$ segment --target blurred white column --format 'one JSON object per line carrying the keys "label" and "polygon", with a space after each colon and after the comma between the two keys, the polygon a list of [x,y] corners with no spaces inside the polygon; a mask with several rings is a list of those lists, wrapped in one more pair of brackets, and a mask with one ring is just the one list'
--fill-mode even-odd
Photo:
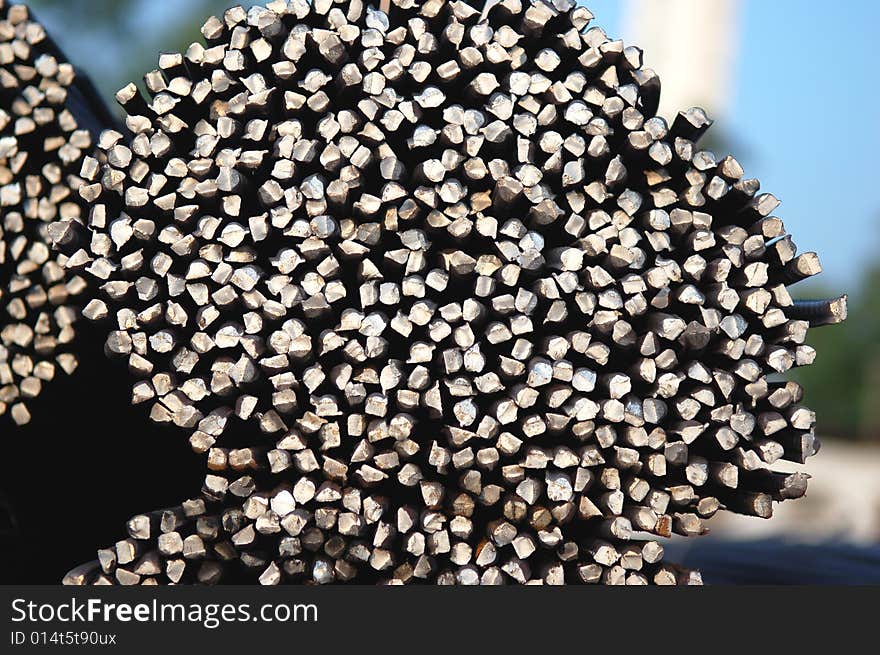
{"label": "blurred white column", "polygon": [[626,0],[622,35],[627,43],[637,45],[645,50],[645,64],[659,74],[662,86],[660,114],[670,120],[679,111],[698,105],[707,110],[711,117],[717,118],[724,112],[729,100],[739,40],[740,0]]}

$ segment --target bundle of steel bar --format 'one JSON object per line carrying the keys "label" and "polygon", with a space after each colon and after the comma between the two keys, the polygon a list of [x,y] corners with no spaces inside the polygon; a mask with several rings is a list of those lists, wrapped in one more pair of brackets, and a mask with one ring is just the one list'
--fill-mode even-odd
{"label": "bundle of steel bar", "polygon": [[209,468],[200,497],[175,509],[132,518],[126,539],[68,577],[68,583],[215,582],[229,578],[263,582],[648,583],[698,582],[699,576],[660,563],[662,549],[651,536],[701,535],[707,519],[720,510],[768,518],[775,502],[804,495],[808,475],[773,471],[778,460],[802,463],[818,450],[814,412],[801,405],[802,388],[777,376],[814,360],[806,330],[845,318],[845,299],[809,304],[793,303],[787,287],[821,271],[815,253],[800,254],[774,211],[779,203],[730,156],[719,158],[697,144],[711,122],[699,108],[681,112],[670,125],[656,114],[661,84],[639,51],[590,26],[592,13],[568,0],[504,0],[492,3],[393,0],[384,12],[357,0],[294,0],[231,10],[201,28],[205,39],[182,54],[163,54],[146,78],[147,98],[132,84],[118,92],[132,138],[110,130],[99,139],[102,158],[86,158],[80,191],[89,215],[64,217],[50,228],[71,272],[101,285],[82,313],[107,327],[106,352],[125,361],[134,380],[131,400],[149,408],[151,419],[183,428]]}
{"label": "bundle of steel bar", "polygon": [[[268,493],[255,492],[254,478],[245,475],[231,482],[209,474],[201,496],[170,509],[134,516],[127,524],[127,537],[98,552],[98,558],[67,573],[64,584],[210,584],[244,582],[272,585],[282,583],[350,583],[401,584],[429,582],[442,585],[499,585],[507,582],[564,584],[571,572],[583,583],[642,585],[699,584],[700,574],[663,561],[664,548],[655,540],[630,540],[625,543],[610,537],[559,541],[549,549],[547,535],[540,544],[507,521],[493,526],[487,537],[472,545],[478,508],[460,505],[449,522],[441,510],[422,511],[417,504],[403,505],[389,498],[370,494],[354,486],[342,490],[324,482],[319,488],[310,478],[301,478],[295,485],[285,484]],[[536,530],[541,522],[551,532],[552,515],[545,509],[545,516],[533,516],[530,522]]]}
{"label": "bundle of steel bar", "polygon": [[0,403],[0,419],[6,414],[19,426],[32,419],[26,402],[39,394],[56,375],[72,373],[79,361],[73,345],[75,323],[79,314],[78,298],[85,291],[86,279],[66,268],[67,257],[52,251],[47,224],[60,220],[80,220],[84,203],[78,192],[82,179],[78,176],[85,156],[92,153],[92,139],[87,128],[99,129],[112,124],[92,88],[78,76],[24,5],[9,5],[0,0]]}

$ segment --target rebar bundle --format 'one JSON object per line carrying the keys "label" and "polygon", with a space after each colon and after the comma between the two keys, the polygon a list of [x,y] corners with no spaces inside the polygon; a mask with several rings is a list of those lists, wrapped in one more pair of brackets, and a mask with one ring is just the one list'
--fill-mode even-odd
{"label": "rebar bundle", "polygon": [[732,157],[718,158],[697,144],[711,122],[700,109],[682,111],[670,126],[656,112],[661,85],[638,49],[607,38],[586,9],[566,0],[505,0],[476,7],[464,2],[395,0],[383,12],[356,0],[291,0],[209,19],[186,54],[161,54],[158,69],[146,75],[147,99],[132,84],[118,93],[132,137],[106,130],[99,140],[101,155],[84,160],[80,192],[89,214],[62,216],[50,229],[71,275],[87,277],[101,289],[82,313],[107,328],[106,352],[125,360],[134,379],[132,401],[149,407],[152,420],[182,427],[209,469],[200,496],[176,508],[132,518],[124,539],[66,578],[71,583],[361,582],[677,584],[699,582],[699,575],[662,563],[662,546],[651,538],[703,534],[705,520],[721,510],[768,518],[774,502],[804,495],[807,475],[772,470],[779,459],[802,463],[818,450],[813,412],[801,405],[802,388],[776,376],[814,361],[806,329],[845,318],[845,301],[794,304],[786,287],[821,271],[815,253],[799,254],[774,211],[779,204]]}
{"label": "rebar bundle", "polygon": [[65,59],[24,5],[9,5],[0,0],[0,207],[3,213],[0,222],[0,416],[8,413],[18,426],[30,422],[27,400],[40,394],[43,386],[59,374],[69,374],[78,366],[77,354],[72,344],[75,335],[74,326],[80,309],[76,302],[87,286],[83,278],[66,270],[66,256],[52,251],[47,226],[55,220],[81,220],[83,202],[77,191],[82,182],[79,173],[85,155],[92,153],[92,142],[87,127],[107,126],[95,117],[94,108],[101,101],[84,99],[73,67]]}

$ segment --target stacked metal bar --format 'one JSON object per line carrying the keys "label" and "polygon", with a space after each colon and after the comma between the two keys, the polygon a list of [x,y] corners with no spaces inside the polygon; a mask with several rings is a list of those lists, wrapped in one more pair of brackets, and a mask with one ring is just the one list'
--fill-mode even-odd
{"label": "stacked metal bar", "polygon": [[148,99],[133,84],[118,93],[134,140],[106,131],[99,144],[107,162],[85,161],[81,196],[92,205],[86,222],[60,221],[51,228],[71,270],[97,279],[102,289],[83,314],[108,326],[107,353],[124,359],[134,377],[133,402],[148,406],[153,420],[182,427],[209,467],[201,497],[169,512],[133,518],[127,538],[66,580],[79,583],[247,580],[264,582],[649,583],[699,582],[699,576],[660,564],[661,547],[644,537],[703,534],[705,520],[721,509],[769,518],[773,502],[804,494],[807,475],[772,472],[776,460],[802,462],[817,450],[813,412],[800,405],[802,389],[775,376],[812,361],[815,351],[804,343],[809,325],[843,320],[845,301],[803,307],[792,302],[786,286],[820,272],[815,253],[799,255],[774,211],[778,203],[730,157],[720,159],[696,144],[711,122],[698,108],[681,113],[671,126],[656,114],[660,83],[637,49],[609,39],[573,1],[508,0],[477,6],[463,2],[395,0],[386,14],[357,1],[294,0],[246,10],[237,7],[203,24],[204,44],[193,44],[185,54],[164,54],[146,80]]}
{"label": "stacked metal bar", "polygon": [[[69,585],[204,584],[255,583],[270,585],[282,583],[328,584],[333,583],[382,584],[499,585],[509,583],[565,584],[573,571],[579,583],[646,585],[699,584],[700,574],[663,561],[664,548],[655,540],[633,540],[626,543],[591,538],[580,550],[571,540],[561,544],[558,553],[543,557],[511,528],[497,530],[494,536],[472,547],[468,538],[474,530],[473,514],[461,510],[447,525],[442,512],[429,512],[421,516],[415,505],[404,506],[354,488],[344,489],[336,507],[332,497],[336,491],[326,486],[318,489],[305,477],[294,486],[267,494],[253,492],[253,480],[241,479],[231,483],[226,499],[219,500],[215,489],[171,509],[134,516],[127,524],[127,536],[112,546],[98,551],[98,559],[70,571],[62,582]],[[544,560],[547,569],[539,573],[531,567]],[[506,559],[506,550],[519,554]],[[310,503],[319,505],[311,512]]]}
{"label": "stacked metal bar", "polygon": [[51,250],[47,229],[52,221],[81,219],[83,202],[77,191],[82,182],[79,173],[85,155],[93,152],[90,134],[77,123],[88,104],[77,89],[74,68],[64,60],[41,26],[23,5],[9,5],[0,0],[0,212],[0,404],[0,418],[8,414],[18,426],[30,422],[31,415],[26,402],[40,394],[43,387],[59,374],[69,374],[77,367],[77,356],[73,348],[74,324],[79,312],[76,303],[86,286],[84,278],[66,268],[67,257]]}

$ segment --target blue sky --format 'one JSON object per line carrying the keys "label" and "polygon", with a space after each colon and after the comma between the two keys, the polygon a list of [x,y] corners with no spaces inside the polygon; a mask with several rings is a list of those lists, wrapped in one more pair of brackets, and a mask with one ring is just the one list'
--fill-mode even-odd
{"label": "blue sky", "polygon": [[[733,153],[745,164],[748,174],[762,180],[762,189],[776,195],[783,203],[776,213],[782,218],[801,251],[814,250],[820,254],[824,269],[822,285],[836,291],[855,291],[863,269],[879,261],[875,250],[880,244],[880,184],[877,173],[880,150],[880,129],[877,125],[880,94],[875,79],[880,61],[876,47],[876,27],[880,22],[880,1],[852,0],[830,3],[817,0],[745,0],[733,105],[725,117],[715,124],[745,153]],[[590,0],[584,3],[596,14],[596,23],[614,37],[623,37],[620,0]],[[650,52],[645,53],[646,62],[650,65]]]}

